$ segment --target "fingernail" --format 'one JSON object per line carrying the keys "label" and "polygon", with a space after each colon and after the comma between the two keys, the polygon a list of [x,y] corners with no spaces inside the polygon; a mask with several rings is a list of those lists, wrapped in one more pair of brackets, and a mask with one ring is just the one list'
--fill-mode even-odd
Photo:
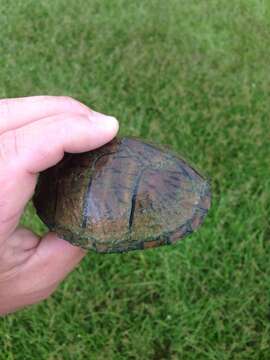
{"label": "fingernail", "polygon": [[99,112],[91,111],[90,118],[91,121],[94,121],[97,126],[103,129],[107,129],[112,130],[116,133],[117,133],[119,126],[118,120],[115,118],[111,116],[108,116]]}

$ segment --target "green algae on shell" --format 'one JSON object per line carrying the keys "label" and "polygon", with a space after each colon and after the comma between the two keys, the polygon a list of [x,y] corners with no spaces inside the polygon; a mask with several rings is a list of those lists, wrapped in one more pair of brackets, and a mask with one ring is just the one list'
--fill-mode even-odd
{"label": "green algae on shell", "polygon": [[41,173],[33,200],[38,214],[51,231],[55,231],[59,236],[76,245],[102,253],[119,252],[140,249],[145,249],[167,244],[172,244],[192,232],[200,226],[204,219],[210,206],[210,185],[197,171],[178,156],[159,147],[136,139],[128,138],[115,138],[109,143],[93,151],[79,154],[65,154],[63,160],[55,166]]}

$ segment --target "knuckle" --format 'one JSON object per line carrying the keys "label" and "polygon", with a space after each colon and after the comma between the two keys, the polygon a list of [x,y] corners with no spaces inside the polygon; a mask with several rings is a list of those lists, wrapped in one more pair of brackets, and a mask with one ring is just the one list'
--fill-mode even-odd
{"label": "knuckle", "polygon": [[4,131],[7,125],[9,116],[10,116],[11,108],[10,101],[5,99],[0,99],[0,133]]}
{"label": "knuckle", "polygon": [[[1,210],[0,213],[0,227],[4,226],[8,224],[8,225],[12,223],[17,223],[20,217],[21,213],[21,211],[17,211],[13,213],[10,215],[8,215],[4,213],[2,214]],[[6,208],[8,208],[8,202],[5,207]]]}
{"label": "knuckle", "polygon": [[1,265],[6,269],[10,269],[11,265],[13,265],[14,259],[14,252],[12,248],[7,246],[6,248],[2,250],[0,257]]}
{"label": "knuckle", "polygon": [[46,299],[52,295],[56,290],[58,286],[58,284],[54,284],[50,287],[49,287],[44,295],[45,299]]}
{"label": "knuckle", "polygon": [[11,110],[11,101],[7,99],[0,99],[0,116],[1,120],[4,119],[8,118],[9,115]]}
{"label": "knuckle", "polygon": [[10,130],[0,136],[0,160],[5,161],[3,162],[8,162],[13,158],[18,156],[19,152],[19,140],[18,131],[16,130]]}
{"label": "knuckle", "polygon": [[54,284],[49,284],[46,279],[44,279],[40,281],[34,281],[31,283],[28,282],[24,287],[24,292],[28,294],[33,298],[36,298],[36,301],[41,301],[45,300],[53,294],[57,288],[58,284],[52,283]]}
{"label": "knuckle", "polygon": [[34,238],[35,236],[31,231],[26,228],[22,227],[18,227],[16,230],[16,237],[22,239],[26,240],[24,239]]}
{"label": "knuckle", "polygon": [[85,113],[89,111],[88,108],[77,100],[72,97],[68,96],[59,96],[58,99],[63,102],[64,107],[66,108],[68,112],[74,112]]}
{"label": "knuckle", "polygon": [[51,295],[55,292],[56,288],[52,289],[50,289],[43,291],[41,292],[43,293],[39,293],[37,302],[41,302],[48,299]]}
{"label": "knuckle", "polygon": [[79,102],[73,98],[69,96],[62,96],[58,98],[66,105],[66,107],[70,110],[72,110],[77,109],[81,107]]}
{"label": "knuckle", "polygon": [[58,118],[57,127],[59,134],[62,139],[69,137],[72,132],[76,130],[80,123],[85,120],[85,117],[81,115],[72,116],[71,114],[67,113],[66,114],[62,114],[62,116]]}
{"label": "knuckle", "polygon": [[40,103],[44,103],[49,105],[50,104],[52,100],[52,96],[46,95],[40,95],[36,96],[33,96],[26,99],[29,101],[30,105],[33,104]]}

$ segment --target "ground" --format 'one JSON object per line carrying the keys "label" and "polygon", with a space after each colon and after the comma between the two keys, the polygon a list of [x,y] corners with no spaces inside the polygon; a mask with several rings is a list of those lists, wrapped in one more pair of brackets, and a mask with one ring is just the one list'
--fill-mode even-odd
{"label": "ground", "polygon": [[[121,121],[121,135],[136,136],[162,144],[167,144],[199,167],[212,180],[213,204],[204,226],[196,233],[174,246],[120,255],[102,255],[91,252],[48,301],[0,320],[0,360],[69,360],[138,359],[143,360],[182,359],[189,360],[270,359],[270,229],[269,224],[270,204],[269,127],[270,99],[270,74],[269,70],[270,48],[270,3],[263,0],[170,0],[166,1],[82,0],[71,1],[57,0],[0,0],[0,98],[42,94],[69,95],[81,100],[96,110],[114,115]],[[41,226],[30,205],[22,222],[40,232]]]}

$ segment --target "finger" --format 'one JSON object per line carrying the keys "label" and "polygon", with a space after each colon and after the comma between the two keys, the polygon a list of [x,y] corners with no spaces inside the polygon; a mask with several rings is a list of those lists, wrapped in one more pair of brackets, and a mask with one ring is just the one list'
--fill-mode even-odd
{"label": "finger", "polygon": [[12,130],[42,118],[63,113],[74,113],[87,115],[92,112],[88,107],[73,98],[61,96],[33,96],[35,97],[30,97],[7,99],[0,99],[0,134],[6,131]]}
{"label": "finger", "polygon": [[23,292],[34,294],[41,293],[45,290],[55,288],[76,266],[82,259],[85,256],[86,252],[80,248],[72,245],[66,241],[59,238],[54,233],[48,233],[40,242],[34,253],[24,266],[23,270],[24,274],[23,278],[27,279],[27,283],[22,282],[21,284]]}
{"label": "finger", "polygon": [[113,138],[118,130],[118,124],[116,119],[101,114],[87,117],[82,115],[62,114],[39,120],[19,129],[5,133],[0,138],[0,170],[3,165],[7,168],[23,169],[31,173],[36,173],[54,165],[62,158],[65,152],[69,152],[74,153],[87,151],[99,147]]}
{"label": "finger", "polygon": [[40,241],[40,238],[30,230],[23,227],[18,227],[9,239],[8,242],[9,247],[12,248],[14,254],[18,254],[23,252],[27,252],[30,250],[36,249]]}
{"label": "finger", "polygon": [[34,122],[16,130],[7,132],[0,136],[0,241],[11,234],[17,225],[21,214],[26,203],[32,196],[35,188],[36,180],[36,173],[54,165],[61,160],[65,152],[82,152],[91,150],[104,144],[109,141],[115,136],[118,129],[118,123],[116,119],[110,117],[106,117],[100,114],[88,117],[80,115],[61,114]]}
{"label": "finger", "polygon": [[64,240],[59,238],[56,234],[52,233],[48,233],[41,241],[33,258],[33,262],[42,266],[43,275],[46,280],[46,283],[50,285],[57,283],[66,277],[66,276],[82,259],[86,255],[86,251],[76,246],[71,245],[71,244]]}
{"label": "finger", "polygon": [[3,293],[0,298],[0,315],[14,311],[22,307],[33,304],[45,299],[52,294],[59,284],[80,261],[86,253],[78,247],[75,247],[63,240],[58,238],[54,234],[50,233],[43,238],[36,250],[27,260],[27,261],[16,269],[9,272],[5,277],[0,279],[1,286],[6,283]]}
{"label": "finger", "polygon": [[19,228],[7,239],[7,244],[1,247],[0,252],[0,275],[1,281],[10,277],[16,272],[18,268],[26,262],[35,252],[40,240],[38,236],[33,233],[29,230],[24,228]]}

